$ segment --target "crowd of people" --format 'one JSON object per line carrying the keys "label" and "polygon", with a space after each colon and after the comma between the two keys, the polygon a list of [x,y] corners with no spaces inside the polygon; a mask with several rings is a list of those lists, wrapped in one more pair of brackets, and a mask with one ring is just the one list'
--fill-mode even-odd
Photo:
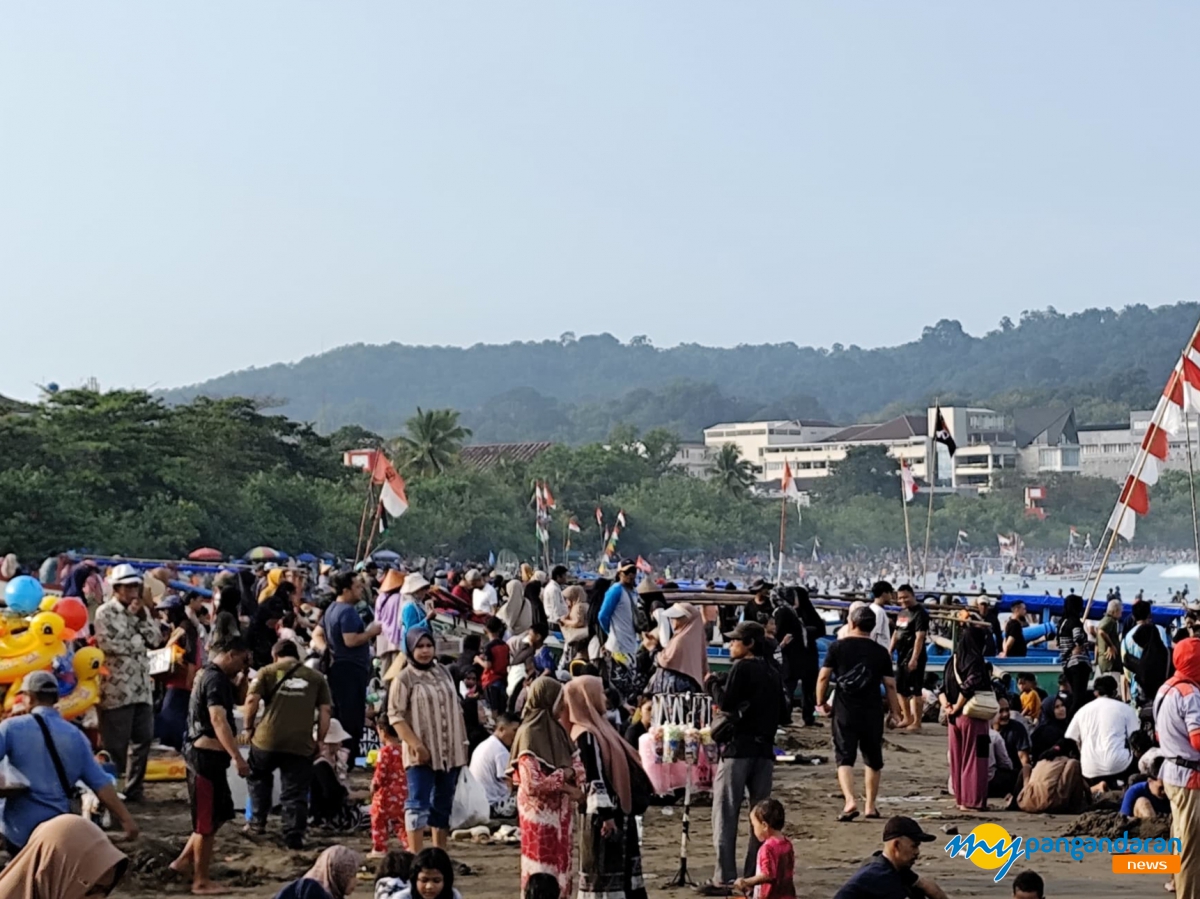
{"label": "crowd of people", "polygon": [[[1180,896],[1200,895],[1196,789],[1200,789],[1200,649],[1190,616],[1174,634],[1152,622],[1149,603],[1136,603],[1127,621],[1117,601],[1094,628],[1085,624],[1077,597],[1068,597],[1055,637],[1064,667],[1057,694],[1041,690],[1033,676],[995,679],[987,659],[998,654],[1015,662],[1027,652],[1022,607],[1003,623],[988,601],[950,607],[921,600],[910,586],[875,582],[869,601],[852,603],[834,640],[805,588],[752,581],[745,602],[691,604],[626,559],[609,579],[574,585],[563,566],[501,579],[482,570],[407,572],[398,568],[276,567],[223,572],[205,589],[182,586],[167,572],[80,564],[61,585],[90,604],[90,626],[78,636],[105,651],[107,672],[96,721],[77,726],[57,716],[58,683],[50,672],[34,672],[18,686],[29,711],[0,723],[0,755],[29,779],[30,789],[5,801],[0,826],[13,861],[0,875],[0,897],[103,894],[120,880],[128,865],[111,840],[73,810],[74,784],[83,783],[127,839],[136,837],[151,743],[178,748],[186,763],[192,833],[170,867],[198,896],[223,890],[210,876],[215,835],[235,818],[231,776],[245,779],[250,801],[245,830],[250,839],[271,838],[270,815],[278,808],[280,843],[302,851],[314,827],[333,837],[369,834],[369,859],[340,844],[325,850],[306,874],[278,892],[287,899],[342,899],[369,863],[377,868],[377,897],[458,898],[449,837],[456,796],[478,787],[489,819],[513,821],[519,834],[522,895],[568,899],[640,899],[646,895],[640,817],[656,801],[641,745],[654,731],[654,696],[706,695],[717,709],[711,732],[720,749],[712,781],[714,871],[700,889],[706,895],[794,896],[798,861],[785,833],[786,809],[773,797],[777,730],[828,717],[844,805],[830,820],[880,819],[884,846],[838,893],[839,898],[946,893],[913,868],[928,834],[911,818],[885,818],[878,804],[887,728],[916,732],[936,721],[948,727],[949,789],[961,810],[1082,811],[1099,793],[1121,789],[1123,813],[1139,818],[1169,813],[1184,848],[1183,868],[1171,884]],[[442,644],[436,619],[442,614],[481,625],[452,653]],[[934,636],[949,634],[956,644],[941,676],[927,669]],[[98,841],[105,847],[86,862],[56,856],[72,844]],[[727,644],[732,664],[722,673],[709,669],[712,642]],[[369,806],[354,791],[351,773],[371,768]],[[151,676],[150,652],[173,646],[169,669]],[[1027,871],[1015,895],[1042,896],[1041,879]],[[854,779],[860,753],[865,768],[861,794]]]}

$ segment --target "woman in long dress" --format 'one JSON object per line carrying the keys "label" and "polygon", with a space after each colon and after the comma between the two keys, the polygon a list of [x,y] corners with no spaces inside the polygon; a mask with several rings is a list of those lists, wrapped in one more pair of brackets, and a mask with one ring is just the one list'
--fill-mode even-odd
{"label": "woman in long dress", "polygon": [[564,695],[570,726],[570,735],[578,750],[585,774],[584,792],[586,803],[583,827],[580,836],[580,878],[578,899],[647,899],[642,873],[641,847],[636,819],[632,813],[634,769],[640,767],[640,760],[630,745],[623,740],[605,716],[606,704],[603,682],[597,676],[581,676],[565,685]]}
{"label": "woman in long dress", "polygon": [[946,668],[943,687],[942,702],[948,725],[950,786],[958,808],[962,811],[987,809],[988,761],[989,754],[988,721],[968,717],[962,710],[976,692],[991,689],[990,673],[983,653],[986,633],[980,625],[963,626],[957,646]]}
{"label": "woman in long dress", "polygon": [[651,694],[672,693],[697,693],[702,691],[705,680],[709,672],[704,622],[698,609],[689,603],[677,603],[658,614],[666,618],[674,629],[662,651],[655,658],[656,669],[651,677],[647,692]]}
{"label": "woman in long dress", "polygon": [[543,676],[534,680],[527,693],[523,719],[511,746],[509,771],[517,785],[517,805],[521,839],[521,889],[523,895],[532,874],[543,873],[553,875],[559,882],[561,899],[569,899],[571,890],[572,831],[576,806],[582,799],[583,769],[569,737],[558,719],[563,693],[562,685],[552,677]]}

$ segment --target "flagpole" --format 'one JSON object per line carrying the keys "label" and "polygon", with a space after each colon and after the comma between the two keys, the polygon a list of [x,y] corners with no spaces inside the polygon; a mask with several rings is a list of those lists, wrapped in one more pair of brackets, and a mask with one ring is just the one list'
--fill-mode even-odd
{"label": "flagpole", "polygon": [[938,411],[935,418],[935,438],[930,444],[932,458],[927,460],[927,480],[929,484],[929,497],[925,543],[922,564],[922,578],[919,586],[923,589],[926,584],[929,551],[931,539],[934,494],[936,487],[937,459],[938,454],[937,449],[938,442],[936,438],[936,432],[938,420],[941,416],[940,407],[940,398],[935,398],[935,407]]}
{"label": "flagpole", "polygon": [[370,508],[370,504],[373,493],[374,477],[373,472],[369,472],[367,479],[367,488],[360,520],[360,526],[356,543],[355,564],[359,561],[366,523]]}
{"label": "flagpole", "polygon": [[786,526],[787,497],[786,492],[781,501],[780,540],[779,545],[777,582],[781,582],[782,578],[784,549]]}
{"label": "flagpole", "polygon": [[383,507],[382,500],[376,503],[376,509],[371,528],[367,538],[367,542],[363,557],[364,561],[370,554],[371,547],[373,544],[374,538],[378,528],[379,522]]}
{"label": "flagpole", "polygon": [[[1187,441],[1188,470],[1189,474],[1189,491],[1190,495],[1197,566],[1200,567],[1200,523],[1198,523],[1196,494],[1194,480],[1195,479],[1191,433],[1191,424],[1188,417],[1185,413],[1183,420]],[[1197,416],[1197,421],[1200,425],[1200,416]]]}
{"label": "flagpole", "polygon": [[901,496],[907,549],[908,569],[908,578],[911,583],[913,572],[913,560],[909,517],[908,508],[909,502],[906,496],[906,488],[902,477],[901,479]]}

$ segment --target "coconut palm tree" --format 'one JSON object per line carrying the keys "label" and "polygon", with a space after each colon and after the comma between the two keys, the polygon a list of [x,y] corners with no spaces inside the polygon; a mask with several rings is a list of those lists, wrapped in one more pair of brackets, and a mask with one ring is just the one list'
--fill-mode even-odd
{"label": "coconut palm tree", "polygon": [[419,406],[415,415],[406,421],[407,435],[396,439],[396,450],[404,474],[433,475],[445,471],[454,461],[461,449],[463,442],[472,435],[472,431],[459,424],[459,412],[451,409],[422,410]]}
{"label": "coconut palm tree", "polygon": [[755,481],[755,475],[761,471],[760,467],[741,457],[739,448],[734,444],[729,443],[722,446],[713,460],[711,467],[713,478],[721,490],[733,496],[743,495]]}

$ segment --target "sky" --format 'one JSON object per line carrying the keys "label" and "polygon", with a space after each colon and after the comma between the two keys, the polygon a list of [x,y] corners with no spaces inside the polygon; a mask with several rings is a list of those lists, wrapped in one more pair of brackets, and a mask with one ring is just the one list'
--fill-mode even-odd
{"label": "sky", "polygon": [[1161,304],[1200,297],[1198,122],[1200,6],[1189,2],[954,3],[950,2],[500,2],[489,3],[123,2],[11,5],[0,14],[0,304],[0,394],[30,399],[41,382],[75,386],[94,376],[105,387],[173,387],[362,341],[469,345],[608,331],[622,338],[647,334],[656,345],[766,343],[890,345],[918,338],[924,325],[952,317],[977,334],[1026,309]]}

